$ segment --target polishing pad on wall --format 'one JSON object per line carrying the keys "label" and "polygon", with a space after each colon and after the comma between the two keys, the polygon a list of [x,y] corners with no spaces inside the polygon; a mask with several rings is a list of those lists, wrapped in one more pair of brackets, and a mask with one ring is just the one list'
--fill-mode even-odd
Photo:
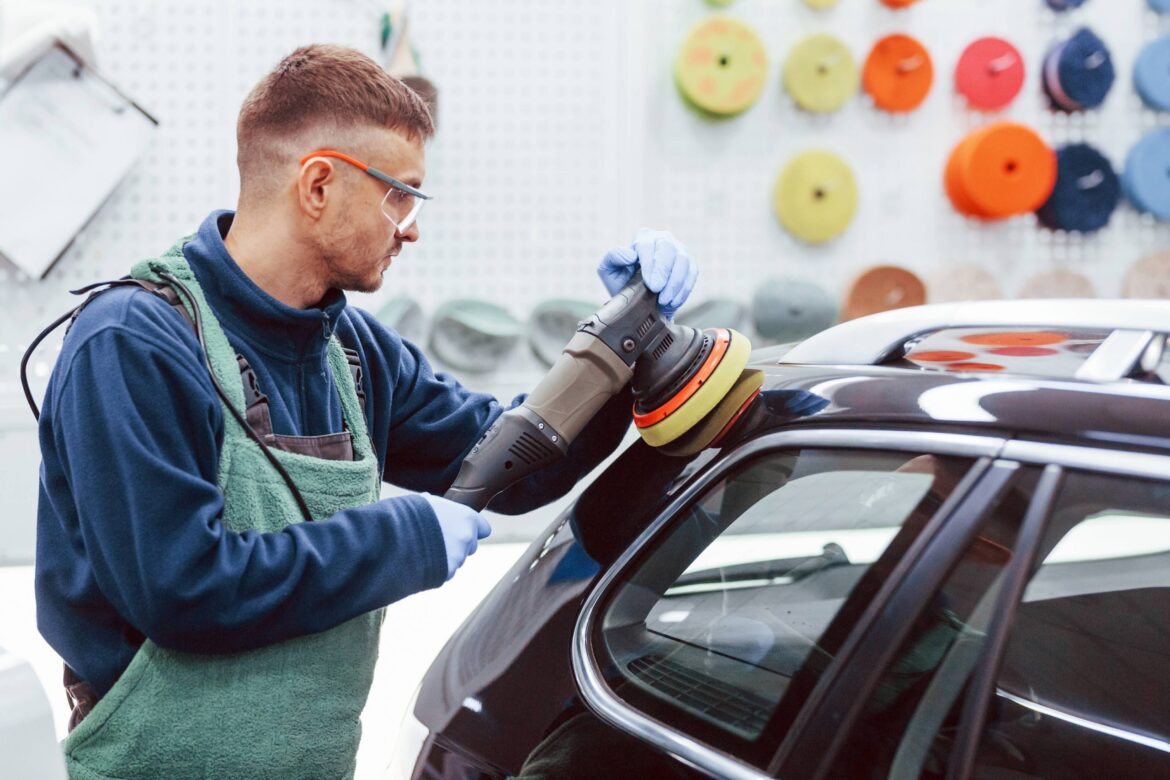
{"label": "polishing pad on wall", "polygon": [[686,307],[676,315],[675,320],[678,324],[701,330],[719,327],[724,327],[743,332],[748,331],[749,321],[747,308],[744,304],[728,299],[711,299]]}
{"label": "polishing pad on wall", "polygon": [[793,278],[773,278],[765,281],[756,290],[752,299],[752,316],[756,332],[763,338],[778,343],[788,343],[803,340],[830,327],[837,322],[838,308],[836,301],[824,288],[815,283]]}
{"label": "polishing pad on wall", "polygon": [[1129,298],[1149,298],[1170,299],[1170,250],[1163,250],[1149,255],[1137,261],[1127,269],[1123,282],[1123,296]]}
{"label": "polishing pad on wall", "polygon": [[874,45],[868,56],[863,69],[863,82],[865,90],[873,99],[878,108],[891,112],[908,112],[918,107],[929,93],[933,80],[933,67],[929,53],[923,44],[908,35],[894,34],[881,39]]}
{"label": "polishing pad on wall", "polygon": [[1152,131],[1143,137],[1128,153],[1122,179],[1122,185],[1129,200],[1140,210],[1149,213],[1162,220],[1170,219],[1170,128],[1160,128]]}
{"label": "polishing pad on wall", "polygon": [[795,236],[810,243],[822,243],[830,240],[843,233],[854,217],[858,201],[858,189],[851,169],[842,159],[827,151],[817,150],[802,153],[791,160],[777,179],[773,193],[774,213],[782,225]]}
{"label": "polishing pad on wall", "polygon": [[716,16],[702,22],[692,30],[684,41],[676,58],[674,69],[677,86],[687,101],[705,113],[718,117],[728,117],[743,112],[757,100],[767,77],[768,66],[765,45],[750,25],[728,17]]}
{"label": "polishing pad on wall", "polygon": [[1003,297],[1002,288],[995,276],[986,269],[973,265],[944,266],[931,273],[926,280],[927,300],[932,303],[978,300],[995,300]]}
{"label": "polishing pad on wall", "polygon": [[485,301],[461,299],[446,302],[436,310],[431,334],[430,347],[434,355],[444,363],[454,368],[472,372],[487,371],[497,367],[519,341],[524,331],[524,325],[503,308]]}
{"label": "polishing pad on wall", "polygon": [[586,319],[596,311],[597,305],[593,302],[569,299],[553,299],[537,304],[530,316],[528,326],[528,342],[534,354],[547,366],[551,366],[558,360],[565,345],[572,339],[580,322]]}
{"label": "polishing pad on wall", "polygon": [[969,44],[960,57],[955,70],[955,87],[957,92],[964,97],[971,108],[988,111],[1000,109],[1011,103],[1019,93],[1025,79],[1025,67],[1022,55],[1011,43],[997,37],[984,37]]}
{"label": "polishing pad on wall", "polygon": [[379,322],[398,333],[402,338],[412,342],[421,343],[425,335],[425,318],[421,308],[418,303],[407,297],[397,297],[389,301],[380,308],[375,316]]}
{"label": "polishing pad on wall", "polygon": [[945,172],[946,192],[955,208],[966,215],[983,219],[1001,219],[1036,210],[1047,200],[1055,185],[1057,173],[1056,153],[1029,127],[1011,122],[999,122],[975,131],[956,146],[949,157]]}
{"label": "polishing pad on wall", "polygon": [[1103,40],[1086,28],[1082,28],[1069,39],[1052,47],[1044,59],[1042,84],[1054,108],[1069,112],[1078,111],[1097,107],[1103,102],[1113,83],[1115,74],[1110,53]]}
{"label": "polishing pad on wall", "polygon": [[921,279],[910,270],[892,265],[882,265],[867,269],[854,279],[846,294],[842,317],[843,321],[894,309],[925,304],[925,286]]}
{"label": "polishing pad on wall", "polygon": [[1037,211],[1039,222],[1048,228],[1086,233],[1098,230],[1107,224],[1121,197],[1120,180],[1106,157],[1088,144],[1071,144],[1057,149],[1058,172],[1055,186],[1047,201]]}
{"label": "polishing pad on wall", "polygon": [[1148,43],[1140,53],[1134,67],[1133,79],[1135,88],[1147,106],[1155,110],[1170,111],[1170,35],[1165,35]]}
{"label": "polishing pad on wall", "polygon": [[857,67],[847,46],[838,38],[823,33],[806,37],[792,48],[784,64],[783,79],[785,87],[800,108],[814,112],[832,112],[838,109],[857,92],[858,80]]}
{"label": "polishing pad on wall", "polygon": [[1053,269],[1032,275],[1023,283],[1018,298],[1095,298],[1096,293],[1091,282],[1083,274],[1063,269]]}

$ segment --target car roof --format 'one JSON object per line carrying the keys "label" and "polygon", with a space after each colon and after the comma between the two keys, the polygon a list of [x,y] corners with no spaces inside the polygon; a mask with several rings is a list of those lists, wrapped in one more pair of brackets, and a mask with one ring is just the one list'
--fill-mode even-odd
{"label": "car roof", "polygon": [[[1006,436],[1170,453],[1170,387],[1164,384],[1170,364],[1165,335],[1170,329],[1170,301],[1078,301],[1003,301],[915,307],[862,318],[836,326],[799,344],[754,350],[749,365],[765,372],[764,390],[779,393],[808,393],[827,401],[800,422],[978,431]],[[1015,361],[992,372],[979,370],[976,362],[951,363],[960,370],[940,370],[912,359],[929,340],[970,333],[975,328],[1010,335],[1036,331],[1072,337],[1083,354],[1078,362],[1060,361],[1066,371],[1047,376],[1044,361]]]}

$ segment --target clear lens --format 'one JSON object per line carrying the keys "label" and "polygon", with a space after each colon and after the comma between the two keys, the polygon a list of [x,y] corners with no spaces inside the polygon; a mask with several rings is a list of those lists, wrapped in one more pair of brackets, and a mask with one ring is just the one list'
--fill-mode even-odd
{"label": "clear lens", "polygon": [[414,224],[422,207],[426,201],[396,187],[391,187],[384,197],[381,206],[384,215],[395,228],[397,233],[404,233]]}

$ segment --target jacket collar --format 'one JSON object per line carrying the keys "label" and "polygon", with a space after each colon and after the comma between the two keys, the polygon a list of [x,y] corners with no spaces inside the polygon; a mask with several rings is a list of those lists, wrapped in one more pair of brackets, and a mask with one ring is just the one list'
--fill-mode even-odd
{"label": "jacket collar", "polygon": [[247,276],[227,251],[224,240],[234,216],[234,211],[220,210],[211,213],[202,223],[193,239],[184,246],[183,253],[198,280],[211,307],[226,330],[255,348],[274,356],[294,360],[321,355],[347,304],[344,292],[331,288],[316,305],[303,310],[287,306],[266,293]]}

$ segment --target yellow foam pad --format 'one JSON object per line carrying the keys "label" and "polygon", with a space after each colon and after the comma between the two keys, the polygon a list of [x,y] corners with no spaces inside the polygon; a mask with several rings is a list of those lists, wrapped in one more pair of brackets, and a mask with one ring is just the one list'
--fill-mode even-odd
{"label": "yellow foam pad", "polygon": [[743,112],[757,100],[767,78],[768,68],[765,46],[754,30],[748,24],[723,16],[714,16],[694,28],[683,42],[675,63],[675,80],[684,97],[699,109],[715,115],[729,116]]}
{"label": "yellow foam pad", "polygon": [[751,350],[750,341],[740,333],[729,329],[730,339],[726,352],[705,382],[681,405],[664,419],[647,427],[639,427],[638,432],[646,443],[655,447],[660,447],[677,439],[689,431],[712,411],[733,386],[747,363]]}
{"label": "yellow foam pad", "polygon": [[762,387],[764,376],[763,372],[755,369],[745,369],[715,408],[688,432],[674,441],[658,449],[665,454],[675,456],[688,456],[693,455],[712,445],[715,439],[742,408],[745,402],[758,390]]}
{"label": "yellow foam pad", "polygon": [[805,38],[793,47],[785,62],[783,74],[784,85],[800,108],[814,112],[830,112],[838,110],[845,102],[857,92],[859,81],[858,68],[847,46],[839,38],[825,34],[815,34]]}
{"label": "yellow foam pad", "polygon": [[838,0],[805,0],[805,3],[809,6],[815,9],[823,9],[835,6]]}
{"label": "yellow foam pad", "polygon": [[832,153],[821,150],[813,150],[799,155],[792,159],[777,179],[773,193],[773,205],[775,214],[783,226],[796,237],[811,243],[823,243],[843,233],[854,217],[858,201],[858,186],[849,165]]}

